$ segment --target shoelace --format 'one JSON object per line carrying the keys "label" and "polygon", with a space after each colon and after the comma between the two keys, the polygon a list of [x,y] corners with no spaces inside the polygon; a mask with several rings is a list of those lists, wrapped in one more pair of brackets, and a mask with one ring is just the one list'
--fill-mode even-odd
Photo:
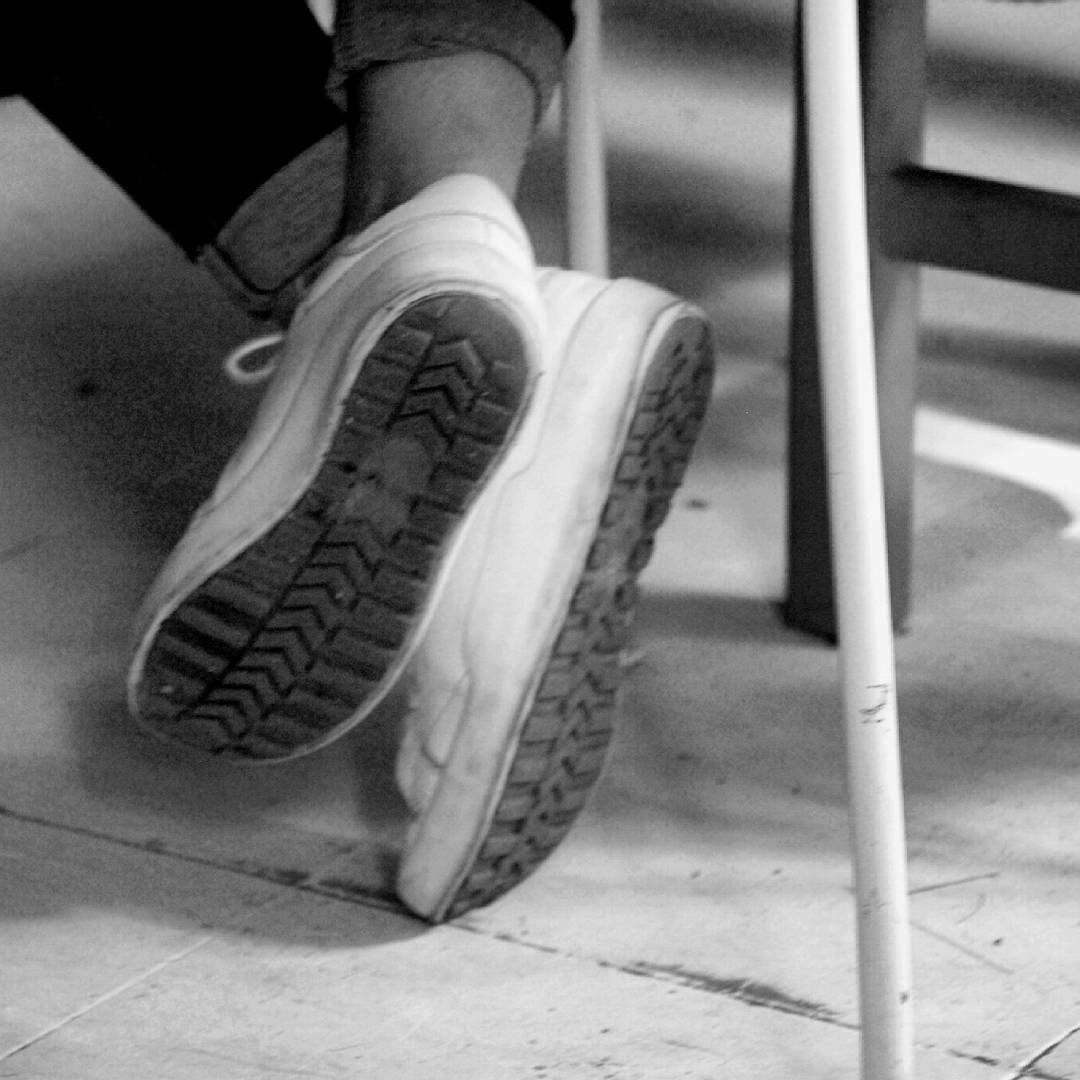
{"label": "shoelace", "polygon": [[285,336],[283,332],[276,332],[252,338],[232,350],[222,362],[223,371],[229,379],[240,385],[254,385],[265,381],[271,377],[276,369],[280,353],[280,346]]}

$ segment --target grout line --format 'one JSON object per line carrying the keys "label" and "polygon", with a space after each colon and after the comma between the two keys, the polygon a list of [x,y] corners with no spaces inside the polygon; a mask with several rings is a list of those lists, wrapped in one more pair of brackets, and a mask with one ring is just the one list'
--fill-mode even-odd
{"label": "grout line", "polygon": [[197,941],[129,979],[75,1011],[62,1018],[16,1046],[0,1053],[0,1062],[6,1061],[78,1020],[97,1008],[124,994],[147,979],[184,959],[214,939],[212,934]]}
{"label": "grout line", "polygon": [[374,890],[369,893],[351,890],[347,893],[331,886],[321,886],[317,878],[357,846],[353,845],[330,856],[303,878],[286,875],[257,863],[221,860],[168,848],[159,841],[129,839],[98,830],[23,813],[0,805],[0,817],[23,823],[95,840],[127,849],[197,865],[326,898],[392,912],[408,917],[408,912],[392,897]]}
{"label": "grout line", "polygon": [[[693,990],[720,995],[753,1007],[759,1007],[858,1032],[860,1024],[843,1020],[825,1009],[800,1002],[791,1003],[756,991],[753,979],[718,980],[677,969],[666,969],[644,964],[612,962],[599,957],[583,956],[502,933],[492,933],[467,922],[444,923],[440,928],[468,933],[569,960],[588,963],[623,974],[672,983]],[[112,845],[206,867],[347,904],[395,913],[406,918],[414,918],[397,901],[380,893],[343,892],[311,881],[349,852],[339,852],[310,874],[308,880],[284,880],[275,876],[274,871],[254,864],[219,862],[207,857],[168,849],[158,842],[127,839],[84,827],[50,820],[0,806],[0,817],[103,842]],[[213,940],[213,935],[199,941],[111,991],[0,1056],[0,1063],[47,1037]],[[1080,1030],[1078,1023],[1038,1052],[1016,1072],[1001,1080],[1064,1080],[1040,1072],[1034,1066]],[[1008,974],[1012,972],[931,929],[913,921],[913,926],[994,968]],[[927,888],[942,888],[963,882],[948,882]],[[969,881],[997,875],[979,875]]]}
{"label": "grout line", "polygon": [[1059,1080],[1036,1068],[1039,1062],[1043,1060],[1060,1047],[1073,1036],[1080,1033],[1080,1023],[1074,1025],[1059,1036],[1051,1040],[1048,1044],[1038,1051],[1016,1071],[1003,1078],[1003,1080],[1025,1080],[1039,1078],[1045,1078],[1045,1080]]}
{"label": "grout line", "polygon": [[[857,1029],[857,1025],[836,1018],[826,1010],[807,1007],[750,991],[756,984],[751,980],[744,979],[721,982],[686,972],[656,968],[641,964],[623,964],[599,958],[566,953],[556,948],[522,940],[506,934],[490,933],[465,921],[443,924],[446,929],[465,932],[567,959],[592,963],[602,968],[649,979],[676,983],[687,988],[728,997],[755,1007],[762,1007],[850,1029]],[[349,904],[397,913],[404,917],[412,917],[397,902],[375,893],[344,892],[319,886],[318,882],[276,879],[272,873],[253,865],[218,862],[206,857],[170,850],[158,843],[127,839],[84,827],[53,821],[0,806],[0,817],[91,839],[136,851],[203,866]],[[64,1021],[7,1054],[0,1057],[0,1061],[77,1017],[80,1013]],[[326,863],[326,870],[347,852],[340,852]],[[126,984],[113,993],[120,993]]]}

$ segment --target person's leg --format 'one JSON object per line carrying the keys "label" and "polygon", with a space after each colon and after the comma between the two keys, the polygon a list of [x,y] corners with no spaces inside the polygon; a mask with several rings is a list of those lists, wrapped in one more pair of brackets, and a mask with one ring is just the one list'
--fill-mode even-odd
{"label": "person's leg", "polygon": [[57,3],[12,5],[18,13],[4,16],[6,38],[18,63],[13,77],[20,93],[137,202],[190,256],[197,255],[256,188],[342,124],[342,112],[324,92],[331,65],[330,43],[302,1],[267,3],[263,0],[187,0],[178,6],[132,3],[87,4],[61,0]]}
{"label": "person's leg", "polygon": [[[189,249],[233,283],[248,308],[280,301],[284,252],[320,242],[307,214],[362,231],[344,243],[295,316],[278,376],[266,393],[255,427],[155,584],[139,621],[140,642],[128,685],[133,711],[157,734],[231,757],[277,759],[316,749],[362,718],[420,645],[408,734],[398,762],[398,779],[414,814],[397,887],[414,911],[436,921],[490,900],[525,876],[560,841],[597,777],[618,699],[619,655],[634,608],[634,585],[690,452],[707,396],[711,362],[707,325],[701,313],[649,287],[558,272],[542,274],[547,330],[527,241],[509,203],[532,128],[554,86],[573,24],[569,0],[359,0],[348,4],[334,41],[342,100],[348,102],[349,154],[336,119],[306,127],[298,156],[258,164],[219,201],[203,198]],[[517,441],[509,445],[533,383],[537,388]],[[195,158],[192,168],[214,185],[214,163]],[[249,91],[278,66],[266,55]],[[192,117],[188,149],[206,146]],[[131,148],[131,136],[113,131],[112,146]],[[148,83],[175,95],[177,80]]]}
{"label": "person's leg", "polygon": [[[284,321],[310,281],[314,250],[327,251],[328,206],[344,205],[343,234],[355,234],[438,179],[461,173],[484,176],[512,198],[537,121],[554,93],[574,27],[571,0],[363,0],[340,0],[334,35],[335,72],[331,81],[333,96],[346,108],[347,155],[340,159],[338,145],[318,147],[256,191],[199,257],[250,312],[270,312]],[[319,228],[308,225],[311,217],[319,217]]]}
{"label": "person's leg", "polygon": [[[574,25],[570,0],[469,0],[463,3],[415,3],[410,0],[341,0],[333,50],[337,63],[333,100],[325,93],[332,46],[302,1],[197,0],[174,9],[128,3],[88,5],[62,0],[50,5],[19,5],[5,20],[5,40],[0,46],[6,79],[133,198],[190,256],[202,262],[248,312],[286,321],[330,248],[344,232],[360,228],[434,179],[457,172],[478,172],[508,190],[515,184],[533,126],[524,117],[529,100],[536,115],[551,97]],[[347,101],[350,152],[344,152]]]}
{"label": "person's leg", "polygon": [[363,4],[344,0],[339,6],[335,37],[335,58],[348,104],[350,148],[347,190],[348,221],[360,228],[436,180],[455,173],[475,173],[489,178],[513,198],[535,127],[559,81],[563,56],[573,34],[572,3],[547,0],[432,0],[421,5],[407,0],[384,0]]}
{"label": "person's leg", "polygon": [[[546,364],[544,318],[529,240],[506,192],[513,187],[545,90],[517,55],[529,35],[507,36],[506,53],[447,43],[438,27],[425,38],[428,4],[413,4],[408,56],[384,47],[354,63],[338,42],[338,60],[357,127],[347,188],[350,227],[291,319],[276,373],[249,434],[154,584],[137,619],[138,644],[129,677],[129,703],[144,727],[160,736],[233,758],[276,760],[315,750],[359,722],[395,682],[419,642],[463,518],[513,439]],[[209,244],[211,252],[260,251],[252,242],[265,222],[264,184]],[[551,52],[561,57],[562,37],[524,0],[473,1],[499,21],[512,9],[546,28]],[[382,4],[367,3],[365,19]]]}
{"label": "person's leg", "polygon": [[348,81],[347,90],[350,141],[346,201],[346,230],[357,232],[436,181],[460,173],[480,175],[491,180],[513,199],[533,130],[536,106],[534,89],[520,68],[492,53],[470,52],[449,56],[379,65]]}
{"label": "person's leg", "polygon": [[[289,283],[305,277],[340,236],[345,142],[342,109],[325,92],[333,56],[329,40],[301,0],[267,3],[262,0],[192,0],[176,6],[132,3],[89,4],[60,0],[49,4],[16,4],[4,16],[4,39],[0,45],[6,80],[116,183],[192,258],[204,261],[233,298],[252,314],[289,316],[297,298]],[[215,243],[224,232],[234,243]]]}
{"label": "person's leg", "polygon": [[[328,189],[340,190],[344,208],[343,233],[358,232],[432,183],[455,174],[483,175],[512,198],[537,121],[550,101],[560,77],[562,60],[575,28],[570,0],[339,0],[334,36],[333,96],[345,106],[348,147],[345,163],[325,157],[292,169],[293,186],[307,183],[324,203]],[[306,278],[292,279],[299,287],[285,292],[279,284],[293,269],[278,253],[281,233],[294,236],[305,227],[303,218],[281,221],[281,208],[291,205],[280,177],[249,199],[203,254],[203,261],[252,310],[273,306],[280,317],[308,282]]]}
{"label": "person's leg", "polygon": [[[648,562],[653,543],[688,461],[710,395],[712,354],[709,326],[702,311],[637,281],[604,282],[581,274],[547,270],[539,275],[547,316],[545,371],[518,438],[492,476],[467,520],[412,666],[410,708],[395,774],[412,813],[397,876],[397,895],[417,914],[437,922],[491,901],[529,874],[561,842],[597,781],[618,712],[622,658],[635,608],[637,576]],[[484,141],[464,130],[458,148],[481,153],[465,167],[485,173],[511,191],[516,183],[524,111],[506,87],[493,157],[486,157]],[[399,164],[392,148],[381,164],[392,178]],[[551,14],[569,15],[569,5],[536,4]],[[376,155],[354,156],[369,177]],[[424,131],[403,111],[399,120],[414,131]],[[429,107],[424,123],[445,111]],[[433,158],[433,168],[460,167]],[[354,134],[354,153],[364,142]]]}

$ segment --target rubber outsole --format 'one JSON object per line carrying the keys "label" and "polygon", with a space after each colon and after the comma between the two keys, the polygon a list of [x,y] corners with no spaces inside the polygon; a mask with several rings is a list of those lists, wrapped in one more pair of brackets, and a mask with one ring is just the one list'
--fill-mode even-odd
{"label": "rubber outsole", "polygon": [[160,625],[146,656],[137,693],[137,713],[142,724],[161,737],[221,756],[252,761],[281,760],[314,750],[347,731],[390,685],[416,638],[442,559],[463,517],[514,430],[527,394],[528,371],[521,333],[500,306],[469,294],[449,294],[423,299],[404,311],[380,337],[348,392],[333,437],[310,486],[268,531],[187,595]]}
{"label": "rubber outsole", "polygon": [[436,922],[454,918],[497,899],[534,871],[564,839],[599,780],[619,711],[622,681],[621,660],[637,605],[637,578],[651,557],[655,535],[668,514],[674,494],[682,480],[710,397],[713,368],[709,331],[698,319],[676,323],[658,348],[646,376],[582,572],[551,651],[543,660],[532,690],[523,705],[524,716],[472,860],[429,919]]}

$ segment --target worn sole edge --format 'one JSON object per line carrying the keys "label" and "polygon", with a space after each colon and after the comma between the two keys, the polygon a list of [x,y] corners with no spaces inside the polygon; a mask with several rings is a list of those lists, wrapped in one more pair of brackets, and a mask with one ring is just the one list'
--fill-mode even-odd
{"label": "worn sole edge", "polygon": [[[411,869],[406,865],[410,858],[408,842],[398,880],[398,896],[413,911],[431,923],[440,923],[492,902],[533,872],[543,859],[489,895],[463,902],[462,894],[475,871],[477,859],[489,837],[517,758],[524,731],[531,717],[537,691],[552,666],[555,648],[569,618],[572,601],[587,571],[588,558],[603,530],[602,521],[620,465],[625,458],[629,436],[657,364],[673,358],[676,346],[667,354],[663,348],[682,323],[686,323],[699,354],[695,369],[707,375],[706,386],[698,403],[702,414],[707,406],[713,365],[707,341],[709,333],[707,320],[684,302],[657,313],[641,353],[647,360],[639,367],[618,438],[619,449],[612,461],[606,495],[597,513],[598,526],[580,554],[580,572],[573,576],[559,609],[560,614],[547,629],[543,647],[536,652],[544,658],[535,665],[505,740],[495,779],[487,785],[487,798],[471,837],[467,856],[458,861],[458,868],[440,890],[437,902],[419,898],[409,883]],[[679,466],[678,479],[672,490],[680,484],[693,449],[692,443]],[[671,505],[651,530],[642,529],[642,536],[655,537]],[[633,585],[643,568],[627,572],[625,584]],[[551,852],[569,831],[571,822],[562,830]],[[600,777],[599,769],[587,788],[591,791]],[[422,817],[412,828],[423,828]]]}

